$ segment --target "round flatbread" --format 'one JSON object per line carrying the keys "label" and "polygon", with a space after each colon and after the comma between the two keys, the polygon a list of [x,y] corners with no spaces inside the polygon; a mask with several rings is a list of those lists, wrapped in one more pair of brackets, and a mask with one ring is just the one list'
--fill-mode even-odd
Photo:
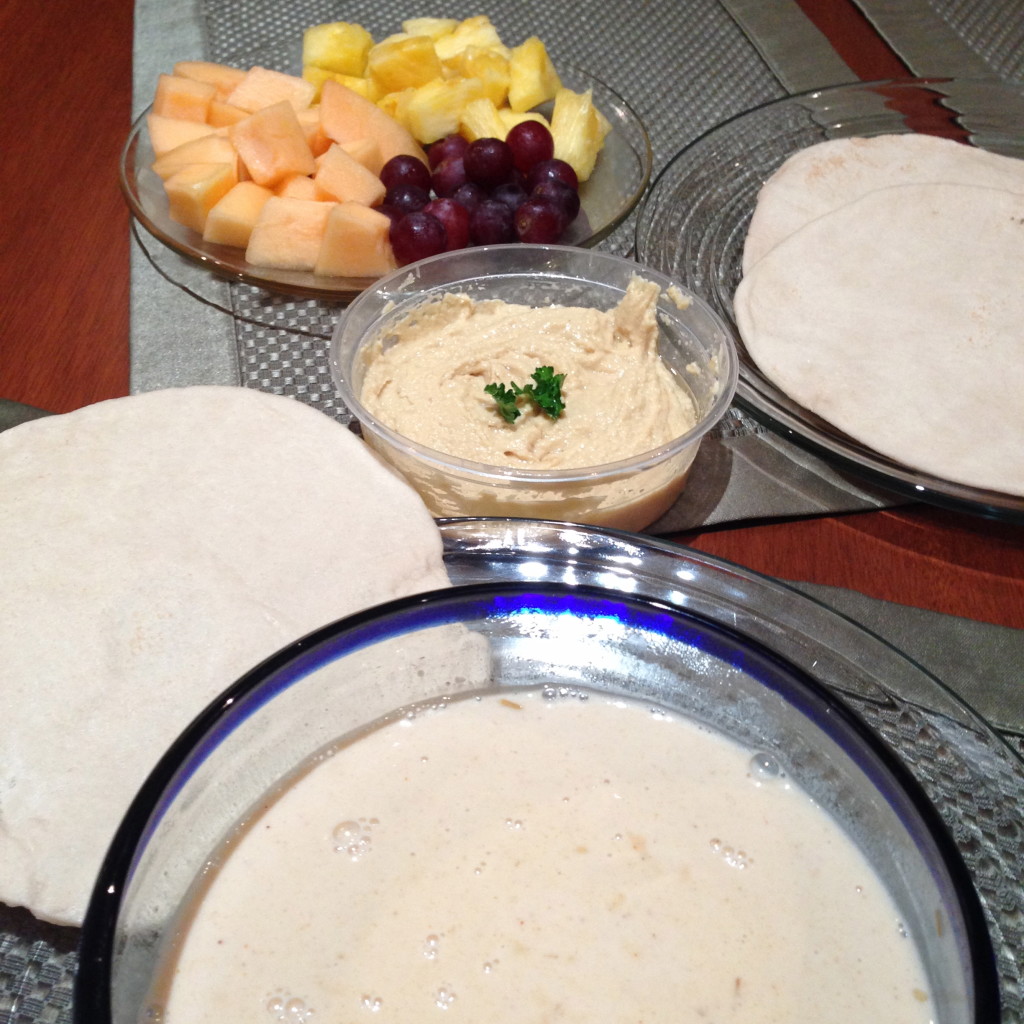
{"label": "round flatbread", "polygon": [[957,184],[898,185],[874,191],[805,225],[766,254],[742,281],[734,298],[737,323],[750,355],[763,373],[791,398],[877,452],[943,479],[1024,496],[1024,315],[1024,195]]}
{"label": "round flatbread", "polygon": [[790,156],[761,188],[744,246],[743,269],[745,274],[775,246],[806,224],[874,190],[900,184],[947,183],[991,187],[1024,194],[1024,161],[934,136],[910,133],[835,139],[807,147]]}
{"label": "round flatbread", "polygon": [[331,620],[391,598],[447,585],[439,532],[418,496],[344,427],[297,401],[241,388],[200,387],[153,392],[27,423],[0,434],[0,693],[4,697],[0,726],[0,899],[58,924],[79,925],[106,848],[131,799],[162,753],[197,713],[235,679],[279,648]]}

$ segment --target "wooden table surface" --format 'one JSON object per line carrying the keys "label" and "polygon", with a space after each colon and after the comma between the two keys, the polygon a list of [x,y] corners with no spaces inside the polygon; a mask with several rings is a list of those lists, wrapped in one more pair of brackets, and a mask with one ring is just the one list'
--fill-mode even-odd
{"label": "wooden table surface", "polygon": [[[117,184],[118,157],[129,126],[131,103],[132,0],[54,1],[7,0],[0,8],[0,35],[7,51],[0,72],[0,94],[7,100],[0,135],[0,190],[4,244],[0,248],[0,396],[60,412],[129,392],[129,218]],[[676,538],[696,548],[777,577],[851,588],[874,597],[1024,629],[1024,529],[924,506],[914,505],[892,510],[702,530]],[[878,78],[898,72],[892,56],[866,33],[847,0],[800,0],[802,5],[860,78]]]}

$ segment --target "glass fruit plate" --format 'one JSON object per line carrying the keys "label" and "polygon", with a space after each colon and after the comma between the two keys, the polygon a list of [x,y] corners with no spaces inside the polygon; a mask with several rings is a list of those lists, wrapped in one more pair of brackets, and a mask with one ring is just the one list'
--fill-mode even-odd
{"label": "glass fruit plate", "polygon": [[[251,266],[245,259],[243,250],[206,242],[200,234],[171,220],[162,181],[151,169],[154,155],[146,126],[147,108],[134,123],[122,153],[120,168],[120,186],[133,215],[152,237],[181,256],[210,270],[213,274],[288,295],[332,301],[347,301],[373,283],[373,279],[324,277],[309,273]],[[590,178],[580,186],[581,211],[561,241],[566,244],[592,246],[607,236],[633,211],[649,182],[652,168],[652,150],[645,126],[627,102],[613,90],[586,72],[563,64],[558,68],[564,85],[576,91],[592,90],[595,104],[612,125]],[[228,62],[244,69],[256,64],[295,75],[301,71],[300,46],[283,44]]]}
{"label": "glass fruit plate", "polygon": [[1009,156],[1024,158],[1024,87],[992,80],[917,79],[839,86],[788,97],[740,115],[712,129],[678,154],[657,177],[638,215],[636,230],[637,260],[679,280],[706,299],[733,326],[740,354],[739,403],[777,432],[831,462],[903,496],[959,510],[1024,523],[1024,497],[962,485],[899,463],[859,443],[788,397],[758,370],[735,330],[732,297],[739,282],[744,241],[759,190],[767,178],[795,151],[830,138],[914,132],[950,137]]}
{"label": "glass fruit plate", "polygon": [[617,531],[530,520],[481,518],[440,520],[446,564],[453,583],[516,582],[552,582],[591,586],[661,600],[755,640],[829,689],[856,712],[883,739],[917,779],[944,820],[969,869],[982,902],[997,961],[1002,997],[1002,1024],[1024,1024],[1024,886],[1024,763],[987,723],[932,675],[873,633],[786,584],[679,545]]}

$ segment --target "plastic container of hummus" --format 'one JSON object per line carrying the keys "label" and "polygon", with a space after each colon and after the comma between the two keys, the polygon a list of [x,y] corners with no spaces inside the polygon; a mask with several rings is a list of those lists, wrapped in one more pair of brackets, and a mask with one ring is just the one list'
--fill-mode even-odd
{"label": "plastic container of hummus", "polygon": [[[460,250],[401,268],[358,297],[336,326],[331,353],[332,371],[343,400],[360,423],[364,439],[417,489],[435,517],[486,515],[559,520],[631,530],[642,530],[669,509],[682,490],[701,440],[726,411],[736,388],[737,358],[731,333],[708,305],[670,278],[617,255],[572,247],[513,244]],[[554,403],[563,405],[552,412],[550,378],[560,380]]]}

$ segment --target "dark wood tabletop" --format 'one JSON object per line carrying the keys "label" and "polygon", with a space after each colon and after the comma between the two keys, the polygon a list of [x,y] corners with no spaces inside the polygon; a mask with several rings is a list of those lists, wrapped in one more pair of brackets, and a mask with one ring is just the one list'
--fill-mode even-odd
{"label": "dark wood tabletop", "polygon": [[[0,7],[0,35],[7,51],[0,72],[0,94],[7,100],[0,135],[0,202],[3,244],[0,248],[0,396],[60,413],[129,392],[129,218],[117,184],[118,157],[130,124],[133,0],[52,0],[48,3],[9,0]],[[915,504],[890,510],[724,527],[687,533],[674,539],[775,577],[855,589],[869,596],[1024,629],[1024,528]],[[899,73],[891,54],[876,45],[844,0],[807,0],[803,5],[858,76],[873,79]]]}

